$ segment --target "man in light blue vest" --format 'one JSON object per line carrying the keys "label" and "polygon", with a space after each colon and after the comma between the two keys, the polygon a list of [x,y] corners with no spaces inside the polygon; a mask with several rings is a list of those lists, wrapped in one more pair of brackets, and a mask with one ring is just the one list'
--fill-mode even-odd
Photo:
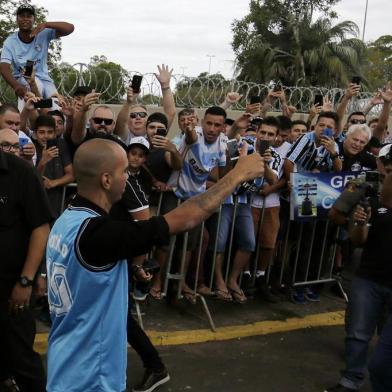
{"label": "man in light blue vest", "polygon": [[96,391],[115,392],[124,391],[126,387],[126,373],[127,345],[126,332],[127,310],[127,259],[146,253],[155,245],[161,246],[167,243],[170,235],[189,230],[198,225],[215,211],[219,205],[240,183],[263,175],[264,165],[262,158],[257,153],[239,159],[236,167],[214,186],[204,193],[185,202],[164,216],[154,217],[147,221],[116,220],[108,215],[112,205],[121,198],[126,183],[128,163],[125,151],[115,142],[102,139],[93,139],[82,144],[76,152],[74,159],[74,172],[78,185],[78,195],[52,228],[47,247],[48,293],[52,322],[48,348],[48,392]]}
{"label": "man in light blue vest", "polygon": [[[41,23],[34,27],[35,17],[35,10],[33,6],[27,3],[19,6],[16,13],[16,20],[19,30],[11,34],[5,41],[1,52],[0,71],[4,79],[13,89],[22,102],[25,93],[30,89],[28,81],[32,70],[39,92],[43,98],[49,98],[57,91],[48,73],[47,60],[49,44],[51,40],[71,34],[75,28],[72,24],[65,22],[47,22]],[[28,74],[25,69],[27,61],[31,61],[33,67]]]}

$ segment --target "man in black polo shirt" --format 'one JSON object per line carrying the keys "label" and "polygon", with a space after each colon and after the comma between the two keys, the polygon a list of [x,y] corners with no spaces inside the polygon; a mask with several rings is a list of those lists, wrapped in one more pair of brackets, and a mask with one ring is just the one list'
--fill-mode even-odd
{"label": "man in black polo shirt", "polygon": [[376,157],[365,149],[371,138],[371,132],[369,128],[366,124],[355,124],[350,127],[346,134],[345,140],[337,143],[339,148],[339,157],[343,163],[342,171],[353,171],[374,170],[377,168]]}
{"label": "man in black polo shirt", "polygon": [[51,216],[46,195],[39,178],[38,174],[30,164],[14,155],[4,153],[0,148],[0,246],[1,252],[0,275],[0,377],[0,383],[13,377],[16,381],[21,391],[38,392],[45,392],[45,376],[40,357],[33,349],[35,334],[35,322],[29,307],[33,283],[38,268],[42,260],[49,232],[49,223]]}
{"label": "man in black polo shirt", "polygon": [[[345,357],[346,367],[342,373],[342,377],[339,384],[334,388],[328,389],[328,391],[354,391],[359,390],[364,381],[369,343],[375,332],[377,325],[387,305],[391,311],[392,297],[392,279],[391,248],[390,234],[392,230],[392,177],[388,176],[384,181],[380,197],[372,199],[369,207],[357,205],[353,214],[354,225],[350,228],[350,238],[354,245],[364,247],[359,268],[352,284],[348,306],[346,313],[346,324]],[[387,355],[382,355],[378,349],[371,365],[374,392],[391,391],[392,383],[390,368],[390,362],[381,363],[380,359],[387,359]],[[383,331],[384,339],[387,337]]]}

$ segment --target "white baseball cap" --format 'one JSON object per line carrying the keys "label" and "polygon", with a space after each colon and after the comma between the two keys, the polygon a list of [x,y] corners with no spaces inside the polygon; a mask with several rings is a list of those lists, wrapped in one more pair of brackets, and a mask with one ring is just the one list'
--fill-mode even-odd
{"label": "white baseball cap", "polygon": [[391,160],[392,162],[392,152],[391,150],[392,144],[387,144],[380,149],[379,153],[378,158],[382,158],[382,157],[388,160]]}
{"label": "white baseball cap", "polygon": [[131,138],[129,145],[127,147],[127,151],[129,151],[132,146],[136,145],[143,148],[146,152],[147,153],[148,153],[150,148],[150,144],[149,143],[145,137],[139,136],[140,137],[135,137]]}

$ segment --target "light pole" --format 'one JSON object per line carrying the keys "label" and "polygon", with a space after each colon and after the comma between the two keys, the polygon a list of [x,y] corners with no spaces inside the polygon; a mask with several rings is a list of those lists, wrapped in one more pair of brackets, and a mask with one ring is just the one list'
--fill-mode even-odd
{"label": "light pole", "polygon": [[366,0],[365,12],[364,19],[363,29],[362,36],[362,41],[364,42],[365,37],[365,33],[367,18],[368,4],[368,0]]}
{"label": "light pole", "polygon": [[211,68],[211,62],[213,57],[217,57],[214,55],[207,54],[206,56],[209,57],[209,63],[208,74],[210,74]]}

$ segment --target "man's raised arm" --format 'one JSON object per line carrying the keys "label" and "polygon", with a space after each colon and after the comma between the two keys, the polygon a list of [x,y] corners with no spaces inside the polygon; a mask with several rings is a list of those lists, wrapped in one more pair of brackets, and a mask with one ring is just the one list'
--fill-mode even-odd
{"label": "man's raised arm", "polygon": [[385,133],[388,123],[389,116],[392,104],[392,88],[389,83],[385,91],[380,92],[382,98],[384,102],[382,110],[379,117],[377,125],[373,132],[373,136],[377,138],[382,144],[385,137]]}
{"label": "man's raised arm", "polygon": [[57,38],[71,34],[74,30],[74,25],[67,22],[44,22],[39,24],[33,29],[33,30],[31,34],[32,37],[36,36],[37,34],[47,28],[56,30],[56,38]]}
{"label": "man's raised arm", "polygon": [[175,209],[164,215],[169,227],[170,234],[175,234],[183,231],[187,231],[195,227],[214,213],[219,206],[224,200],[228,196],[234,191],[237,185],[254,178],[261,177],[264,175],[264,161],[258,153],[254,153],[245,157],[240,157],[235,167],[223,178],[205,192],[188,200]]}

